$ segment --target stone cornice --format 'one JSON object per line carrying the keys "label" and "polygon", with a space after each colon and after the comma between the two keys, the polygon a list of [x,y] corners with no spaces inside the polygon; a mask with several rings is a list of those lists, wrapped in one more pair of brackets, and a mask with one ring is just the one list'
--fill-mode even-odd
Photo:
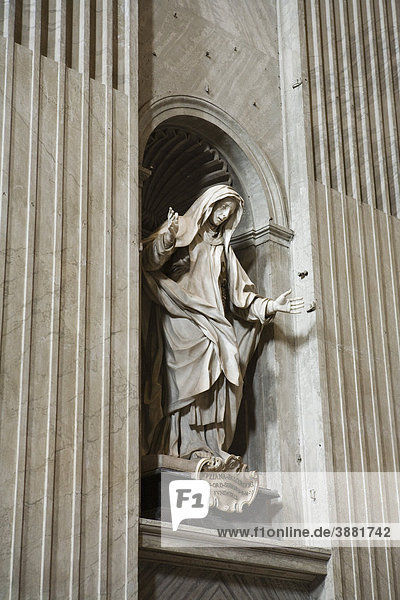
{"label": "stone cornice", "polygon": [[[139,556],[144,559],[178,565],[195,564],[199,568],[269,577],[311,582],[323,578],[327,572],[327,563],[330,559],[331,553],[329,549],[317,548],[308,546],[291,548],[262,542],[258,543],[254,542],[254,547],[249,547],[239,539],[230,539],[228,548],[225,540],[221,540],[210,530],[181,525],[179,535],[171,530],[171,525],[163,522],[144,519],[140,519],[140,541]],[[165,545],[161,548],[161,534]]]}
{"label": "stone cornice", "polygon": [[239,249],[251,246],[256,246],[271,241],[287,247],[289,247],[290,243],[293,238],[294,234],[292,230],[270,222],[268,225],[257,230],[253,229],[233,237],[231,243],[233,247]]}

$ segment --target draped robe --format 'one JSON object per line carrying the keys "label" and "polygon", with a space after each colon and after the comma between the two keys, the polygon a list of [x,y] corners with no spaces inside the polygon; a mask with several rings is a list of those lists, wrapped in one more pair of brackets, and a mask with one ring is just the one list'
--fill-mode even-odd
{"label": "draped robe", "polygon": [[[266,317],[269,298],[260,298],[229,244],[230,238],[241,214],[242,198],[228,186],[215,186],[198,199],[185,222],[180,222],[176,243],[169,249],[166,243],[165,226],[144,242],[142,261],[144,294],[143,299],[143,362],[144,404],[143,413],[144,429],[143,444],[145,452],[174,455],[189,458],[194,453],[203,452],[225,457],[233,438],[243,390],[243,379],[247,365],[256,346],[263,324],[272,317]],[[215,203],[226,197],[235,198],[237,207],[232,217],[215,232],[207,219]],[[189,227],[190,235],[185,237]]]}

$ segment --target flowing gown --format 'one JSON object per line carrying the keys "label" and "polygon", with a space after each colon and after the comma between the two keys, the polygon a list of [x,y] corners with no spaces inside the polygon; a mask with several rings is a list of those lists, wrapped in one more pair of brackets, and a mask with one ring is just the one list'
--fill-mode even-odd
{"label": "flowing gown", "polygon": [[248,363],[257,344],[262,327],[272,316],[266,316],[269,299],[256,295],[254,286],[241,266],[230,246],[225,244],[223,232],[215,232],[207,222],[198,231],[186,248],[166,247],[164,232],[156,236],[144,247],[142,255],[143,283],[143,386],[144,404],[143,415],[144,431],[143,444],[145,453],[167,454],[189,459],[195,452],[198,457],[203,453],[226,457],[234,435],[243,389],[243,379]]}

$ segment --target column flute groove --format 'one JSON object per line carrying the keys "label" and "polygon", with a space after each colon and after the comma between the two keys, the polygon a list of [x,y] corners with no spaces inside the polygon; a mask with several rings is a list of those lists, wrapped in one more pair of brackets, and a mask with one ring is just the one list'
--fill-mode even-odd
{"label": "column flute groove", "polygon": [[387,8],[382,0],[379,0],[379,14],[381,25],[380,31],[382,39],[383,53],[383,69],[379,70],[384,73],[383,77],[384,81],[384,96],[386,100],[388,119],[388,127],[390,136],[386,143],[390,148],[388,164],[390,162],[391,166],[390,173],[390,180],[392,183],[392,190],[390,184],[388,187],[388,207],[389,213],[400,218],[400,164],[399,139],[395,108],[395,104],[391,63],[390,46],[388,36],[388,22],[386,10]]}
{"label": "column flute groove", "polygon": [[65,56],[66,32],[66,8],[63,0],[57,0],[56,9],[56,21],[59,34],[56,40],[54,52],[57,64],[57,112],[55,158],[55,175],[53,209],[53,237],[52,260],[51,305],[50,325],[51,337],[49,359],[48,393],[47,400],[47,427],[44,488],[41,570],[40,575],[40,589],[41,597],[51,597],[51,561],[53,540],[54,494],[55,471],[56,465],[56,446],[58,391],[61,312],[60,308],[62,267],[61,261],[63,222],[64,138],[65,94],[66,75]]}
{"label": "column flute groove", "polygon": [[0,191],[1,195],[0,204],[0,283],[2,294],[0,305],[0,360],[1,355],[3,320],[3,310],[5,285],[6,261],[6,253],[8,233],[9,183],[10,157],[11,133],[11,120],[13,96],[14,45],[14,31],[15,5],[11,2],[6,2],[4,8],[7,12],[7,16],[4,20],[5,34],[5,61],[3,75],[3,91],[0,108],[1,121],[0,122],[1,139],[0,154]]}
{"label": "column flute groove", "polygon": [[13,529],[10,568],[10,576],[9,599],[20,597],[24,574],[22,568],[24,540],[24,530],[27,456],[27,443],[29,420],[29,400],[32,328],[32,315],[31,311],[34,292],[34,266],[37,190],[38,151],[39,106],[41,62],[40,50],[41,10],[38,3],[32,3],[29,18],[28,38],[30,48],[32,52],[31,59],[29,123],[29,160],[27,178],[26,211],[23,301],[22,316],[22,330],[20,352],[18,403],[18,420],[14,496]]}
{"label": "column flute groove", "polygon": [[87,303],[88,228],[89,186],[89,122],[90,88],[90,55],[91,45],[90,41],[91,29],[90,21],[91,15],[90,4],[91,0],[80,1],[79,23],[78,66],[81,76],[81,120],[80,143],[79,211],[78,250],[79,262],[77,284],[77,305],[75,355],[74,427],[73,432],[73,471],[70,560],[69,583],[69,600],[81,600],[81,559],[84,549],[82,545],[82,517],[84,458],[83,446],[84,438],[84,422],[86,391],[86,382],[85,367],[87,362],[86,349],[88,308]]}
{"label": "column flute groove", "polygon": [[387,170],[387,161],[386,150],[384,142],[384,131],[382,107],[379,85],[379,70],[374,22],[373,7],[370,0],[365,0],[365,8],[367,16],[368,26],[368,42],[370,53],[370,61],[372,88],[372,110],[374,118],[377,149],[375,159],[378,165],[379,172],[379,176],[378,180],[380,193],[377,197],[377,206],[390,215],[389,198],[389,192]]}
{"label": "column flute groove", "polygon": [[358,98],[360,106],[361,120],[361,127],[359,143],[360,148],[358,153],[363,157],[364,165],[363,169],[365,176],[366,197],[362,199],[369,205],[376,206],[376,196],[374,166],[372,156],[371,134],[368,113],[367,87],[365,67],[365,52],[363,42],[362,19],[360,8],[360,0],[353,0],[352,6],[353,10],[355,40],[356,56],[356,68],[358,84]]}

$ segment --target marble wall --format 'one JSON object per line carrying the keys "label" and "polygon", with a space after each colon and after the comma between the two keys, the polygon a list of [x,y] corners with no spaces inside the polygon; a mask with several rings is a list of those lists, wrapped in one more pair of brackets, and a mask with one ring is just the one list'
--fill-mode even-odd
{"label": "marble wall", "polygon": [[[400,254],[400,224],[397,218],[316,183],[315,191],[321,288],[320,306],[323,322],[323,338],[327,380],[327,405],[329,409],[333,470],[338,471],[379,471],[398,472],[400,447],[399,432],[400,418],[399,401],[400,345],[399,328]],[[399,549],[353,549],[341,550],[342,577],[341,582],[344,597],[351,597],[358,592],[367,597],[389,597],[395,590],[399,578],[400,560]],[[381,512],[383,521],[399,520],[400,508],[398,492],[400,482],[396,477],[393,492],[398,514],[390,515],[382,500]]]}
{"label": "marble wall", "polygon": [[400,218],[400,158],[398,125],[400,117],[400,38],[399,34],[400,8],[397,1],[358,0],[331,2],[327,0],[304,0],[306,35],[313,141],[315,178],[329,187]]}
{"label": "marble wall", "polygon": [[[318,444],[323,450],[327,468],[339,471],[399,471],[398,405],[399,401],[399,270],[398,171],[399,167],[397,118],[398,102],[398,5],[394,2],[330,2],[307,0],[290,5],[278,1],[281,47],[280,51],[287,165],[287,187],[292,218],[298,224],[292,246],[294,263],[307,256],[311,287],[316,303],[315,336],[300,353],[315,349],[309,365],[314,364],[319,374],[320,401],[317,416],[324,424],[324,438]],[[399,563],[399,549],[353,548],[333,550],[332,560],[334,593],[341,598],[396,597]],[[301,413],[308,416],[310,423],[304,425],[304,436],[314,433],[313,418],[306,405],[317,406],[310,397],[302,406]],[[304,443],[304,459],[309,465],[309,456],[318,453],[317,440]],[[383,518],[389,518],[383,501],[381,507]],[[306,362],[299,369],[307,372]]]}
{"label": "marble wall", "polygon": [[274,3],[255,0],[249,3],[225,0],[211,1],[176,0],[169,2],[139,1],[139,32],[140,72],[139,105],[142,110],[149,103],[161,98],[181,95],[198,98],[218,107],[242,126],[266,155],[279,181],[282,174],[283,152],[281,129],[282,123],[280,104],[280,77],[277,59],[278,49],[276,13]]}
{"label": "marble wall", "polygon": [[[319,298],[321,353],[326,366],[326,404],[329,414],[330,442],[333,469],[339,471],[399,471],[399,400],[400,346],[399,327],[400,255],[399,120],[399,5],[395,2],[353,1],[332,3],[322,0],[305,0],[303,18],[310,115],[312,171],[310,175],[318,181],[310,189],[311,204],[315,213],[314,235],[321,286]],[[336,578],[343,597],[395,597],[400,565],[398,549],[351,549],[340,551]],[[382,519],[389,518],[382,501]],[[398,499],[397,479],[393,495]]]}
{"label": "marble wall", "polygon": [[[310,498],[312,470],[399,470],[399,271],[400,267],[399,186],[399,12],[397,2],[304,0],[293,1],[165,0],[130,2],[123,0],[85,0],[75,2],[21,0],[0,3],[0,158],[1,162],[0,265],[1,414],[0,441],[2,491],[0,585],[9,598],[137,597],[139,346],[139,204],[137,175],[139,138],[138,114],[144,116],[152,104],[191,98],[188,114],[197,103],[214,124],[222,117],[247,134],[247,154],[268,167],[268,178],[275,186],[268,203],[253,208],[259,222],[269,218],[275,197],[277,224],[295,231],[291,243],[271,241],[237,251],[264,292],[290,287],[317,310],[301,315],[292,326],[281,318],[259,364],[274,364],[274,373],[256,374],[255,385],[266,400],[255,416],[266,428],[253,430],[254,444],[266,444],[265,465],[279,473],[280,469],[304,472],[304,488],[284,491],[285,503],[298,505],[312,519],[319,519],[326,497]],[[333,552],[324,587],[313,593],[322,598],[395,597],[400,567],[396,551],[351,548]],[[143,565],[145,592],[157,596],[169,577],[178,588],[194,583],[181,568],[169,574],[150,564]],[[215,590],[252,590],[263,598],[263,583],[237,578],[234,586],[213,579]],[[292,592],[271,582],[270,589],[284,597],[296,597]],[[207,574],[198,573],[199,590]],[[302,281],[296,273],[306,270],[309,275]]]}
{"label": "marble wall", "polygon": [[[1,509],[0,594],[10,598],[135,598],[137,585],[138,474],[138,362],[139,244],[137,157],[137,17],[135,5],[124,6],[124,31],[132,43],[124,43],[124,78],[113,88],[111,49],[113,2],[101,2],[96,41],[90,34],[90,2],[80,3],[76,46],[70,44],[67,8],[75,10],[79,3],[48,2],[48,13],[41,2],[4,3],[1,10],[0,67],[1,194],[0,247],[1,401],[0,442],[2,492]],[[90,78],[90,54],[93,43],[96,51],[95,78]]]}

